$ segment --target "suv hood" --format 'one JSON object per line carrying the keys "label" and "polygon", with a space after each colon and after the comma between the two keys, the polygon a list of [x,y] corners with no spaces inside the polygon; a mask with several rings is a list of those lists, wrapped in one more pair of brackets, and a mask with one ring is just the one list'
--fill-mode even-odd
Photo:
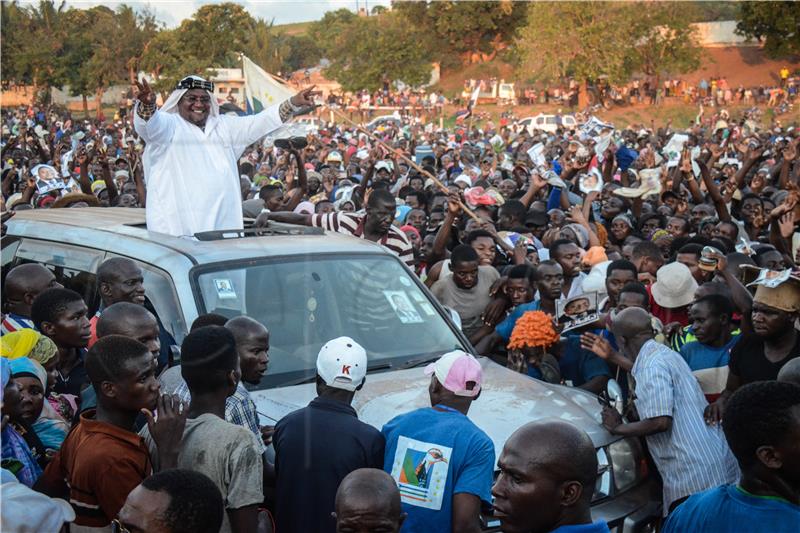
{"label": "suv hood", "polygon": [[[605,430],[601,424],[601,407],[594,395],[576,388],[547,384],[501,366],[482,356],[479,360],[484,370],[484,381],[481,395],[470,408],[468,416],[479,427],[486,432],[493,442],[497,458],[506,440],[521,426],[532,421],[551,418],[567,420],[586,432],[597,448],[618,439]],[[353,404],[361,420],[379,429],[392,418],[418,408],[430,406],[428,391],[430,377],[425,375],[423,367],[404,370],[388,371],[368,375],[363,389],[356,393]],[[315,383],[257,391],[251,393],[264,424],[273,424],[288,413],[305,406],[316,396]]]}

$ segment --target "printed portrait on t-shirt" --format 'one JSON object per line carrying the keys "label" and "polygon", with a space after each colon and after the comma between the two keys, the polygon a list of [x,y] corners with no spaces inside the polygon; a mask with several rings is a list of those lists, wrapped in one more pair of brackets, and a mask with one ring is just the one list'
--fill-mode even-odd
{"label": "printed portrait on t-shirt", "polygon": [[391,474],[398,486],[401,496],[401,501],[407,504],[440,511],[445,491],[452,449],[438,444],[417,441],[401,435],[398,442]]}

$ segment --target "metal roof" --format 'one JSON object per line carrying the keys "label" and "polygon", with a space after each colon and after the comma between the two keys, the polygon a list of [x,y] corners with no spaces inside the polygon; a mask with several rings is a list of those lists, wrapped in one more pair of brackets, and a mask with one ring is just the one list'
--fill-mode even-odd
{"label": "metal roof", "polygon": [[220,261],[239,260],[273,256],[332,253],[371,253],[384,254],[389,253],[376,243],[357,238],[330,232],[323,235],[278,235],[258,236],[210,241],[199,241],[147,231],[145,224],[145,209],[125,208],[64,208],[60,209],[43,209],[18,211],[8,223],[8,236],[16,235],[89,247],[129,256],[145,258],[154,254],[162,255],[170,250],[174,253],[184,255],[197,264],[206,264]]}

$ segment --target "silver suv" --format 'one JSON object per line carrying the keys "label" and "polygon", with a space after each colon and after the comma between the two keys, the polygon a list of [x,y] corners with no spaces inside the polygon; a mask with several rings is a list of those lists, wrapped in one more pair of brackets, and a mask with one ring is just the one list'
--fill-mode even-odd
{"label": "silver suv", "polygon": [[[263,424],[273,424],[288,412],[306,405],[314,396],[315,359],[320,346],[330,339],[346,334],[364,346],[370,357],[370,370],[365,387],[356,395],[355,406],[362,419],[378,428],[397,415],[428,404],[425,364],[454,349],[474,350],[448,313],[400,260],[377,244],[312,228],[274,224],[261,235],[250,229],[202,233],[194,241],[146,231],[143,210],[115,208],[23,210],[10,220],[2,249],[3,274],[16,264],[35,261],[52,270],[63,285],[82,294],[90,308],[98,307],[96,269],[105,259],[117,256],[130,257],[142,267],[149,303],[178,343],[183,339],[191,322],[200,314],[214,312],[233,317],[244,313],[267,325],[271,332],[269,371],[252,393]],[[586,431],[596,446],[601,471],[593,499],[593,518],[607,520],[613,532],[649,530],[659,514],[659,492],[638,439],[611,436],[600,424],[600,406],[595,396],[578,389],[546,384],[481,358],[485,373],[483,394],[470,410],[469,417],[491,437],[498,457],[509,434],[528,421],[545,418],[564,418]],[[486,530],[496,530],[498,523],[488,511],[482,517]]]}

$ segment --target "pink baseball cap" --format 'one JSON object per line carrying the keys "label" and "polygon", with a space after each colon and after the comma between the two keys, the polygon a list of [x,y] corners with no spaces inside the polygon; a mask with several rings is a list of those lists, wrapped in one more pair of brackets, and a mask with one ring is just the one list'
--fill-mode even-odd
{"label": "pink baseball cap", "polygon": [[475,357],[460,350],[456,350],[445,354],[435,362],[428,365],[425,370],[426,375],[434,374],[439,382],[448,390],[458,396],[469,397],[476,397],[481,390],[482,374],[482,367]]}

